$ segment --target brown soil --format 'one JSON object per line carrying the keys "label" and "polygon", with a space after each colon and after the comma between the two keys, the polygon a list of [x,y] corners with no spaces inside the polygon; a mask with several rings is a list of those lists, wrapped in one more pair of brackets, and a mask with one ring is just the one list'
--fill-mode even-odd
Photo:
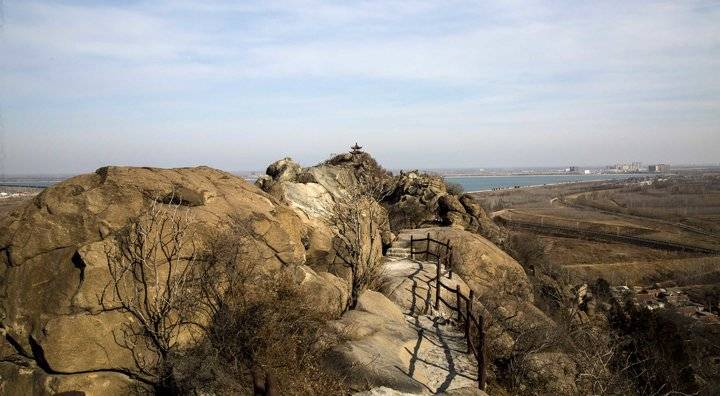
{"label": "brown soil", "polygon": [[564,266],[621,263],[633,260],[658,261],[685,258],[700,257],[696,254],[669,251],[619,243],[598,242],[578,239],[546,236],[540,236],[546,248],[546,254],[551,262]]}
{"label": "brown soil", "polygon": [[[720,229],[720,182],[717,176],[697,175],[673,178],[649,185],[637,181],[589,182],[564,185],[478,193],[474,194],[486,210],[504,218],[518,221],[620,234],[715,249],[720,249],[720,237],[716,234]],[[720,270],[720,257],[669,251],[633,245],[539,235],[545,244],[547,257],[553,262],[567,267],[579,282],[593,282],[600,276],[613,284],[639,285],[676,279],[685,279]]]}
{"label": "brown soil", "polygon": [[686,258],[662,260],[629,260],[625,262],[576,265],[566,267],[577,281],[591,283],[599,278],[603,278],[613,285],[650,285],[656,282],[664,282],[692,277],[699,274],[710,273],[720,269],[720,257],[716,256],[709,257]]}

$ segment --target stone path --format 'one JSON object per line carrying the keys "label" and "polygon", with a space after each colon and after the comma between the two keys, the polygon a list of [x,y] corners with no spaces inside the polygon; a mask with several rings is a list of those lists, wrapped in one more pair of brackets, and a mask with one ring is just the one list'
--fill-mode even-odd
{"label": "stone path", "polygon": [[[399,254],[386,258],[385,273],[388,281],[384,292],[405,311],[407,321],[417,332],[417,340],[412,348],[405,348],[406,355],[402,359],[409,362],[403,372],[421,383],[432,393],[439,393],[461,388],[477,388],[477,363],[472,353],[468,353],[463,331],[450,316],[448,312],[435,311],[432,306],[435,290],[434,285],[430,280],[435,276],[436,264],[404,258]],[[443,281],[450,286],[454,286],[454,280],[447,279]]]}

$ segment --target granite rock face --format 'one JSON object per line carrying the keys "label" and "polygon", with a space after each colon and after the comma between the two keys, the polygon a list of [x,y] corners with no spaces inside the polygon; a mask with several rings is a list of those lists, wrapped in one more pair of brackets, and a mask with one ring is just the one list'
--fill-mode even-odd
{"label": "granite rock face", "polygon": [[417,341],[417,332],[406,322],[405,317],[398,306],[379,293],[367,290],[360,296],[357,309],[345,313],[341,319],[330,323],[331,327],[343,334],[346,341],[335,349],[329,360],[330,367],[343,373],[353,373],[348,379],[353,387],[362,388],[368,385],[385,386],[395,390],[412,394],[421,394],[425,391],[421,383],[405,374],[400,368],[408,366],[409,355],[405,351]]}
{"label": "granite rock face", "polygon": [[400,231],[398,243],[409,242],[411,234],[416,239],[424,238],[429,234],[434,240],[447,241],[451,244],[453,253],[451,263],[454,272],[460,275],[475,292],[480,299],[492,295],[505,294],[533,303],[533,295],[532,286],[522,266],[509,255],[487,239],[477,234],[456,227],[430,227],[424,228]]}
{"label": "granite rock face", "polygon": [[402,172],[386,183],[386,190],[382,198],[383,205],[387,207],[390,213],[393,230],[404,228],[417,228],[429,226],[447,226],[466,230],[483,236],[496,244],[502,244],[507,234],[490,219],[478,203],[471,195],[465,194],[458,196],[452,194],[448,191],[448,187],[442,177],[416,171]]}
{"label": "granite rock face", "polygon": [[[338,314],[344,311],[350,294],[346,275],[334,252],[332,219],[338,205],[362,192],[376,198],[377,217],[370,220],[374,234],[386,248],[397,241],[393,231],[408,239],[410,233],[453,242],[452,268],[464,281],[461,289],[471,288],[497,319],[489,323],[492,349],[509,355],[515,341],[509,336],[529,322],[551,327],[554,323],[533,305],[533,290],[521,266],[496,246],[505,238],[503,230],[494,225],[471,195],[452,195],[442,178],[413,171],[394,176],[383,170],[368,154],[342,154],[316,166],[304,168],[287,157],[270,165],[255,186],[236,176],[207,167],[172,169],[108,167],[67,180],[42,192],[32,201],[0,222],[0,394],[51,394],[74,391],[100,395],[128,394],[140,384],[130,375],[138,369],[131,353],[114,336],[135,319],[121,310],[111,309],[98,301],[110,280],[107,254],[117,243],[117,235],[131,219],[141,216],[153,205],[178,205],[193,218],[193,233],[200,248],[233,219],[242,218],[261,257],[259,264],[266,271],[287,271],[318,307]],[[411,393],[425,392],[424,386],[396,369],[410,364],[403,352],[414,347],[418,331],[408,323],[405,313],[428,310],[427,303],[414,304],[409,275],[418,272],[412,269],[393,280],[388,297],[369,290],[360,296],[355,310],[347,311],[340,320],[329,323],[349,339],[335,351],[338,364],[365,366],[357,379]],[[572,365],[562,356],[542,355],[528,360],[528,381],[537,387],[560,384],[550,392],[571,392]],[[562,363],[560,370],[547,365],[553,359]],[[426,227],[403,232],[401,225],[411,223],[411,228]],[[492,308],[484,301],[498,300]]]}
{"label": "granite rock face", "polygon": [[[152,205],[178,205],[193,220],[193,240],[199,247],[233,217],[243,218],[260,256],[260,266],[265,270],[296,269],[301,272],[307,256],[306,245],[310,237],[305,222],[296,212],[245,180],[227,173],[206,167],[173,169],[106,167],[93,173],[72,178],[45,190],[31,202],[5,218],[0,226],[0,327],[4,336],[0,343],[0,360],[19,364],[4,363],[2,376],[17,378],[19,384],[27,382],[39,389],[70,390],[69,379],[78,386],[76,390],[88,390],[89,383],[108,383],[107,387],[97,388],[97,394],[111,394],[119,377],[132,383],[127,375],[136,369],[132,354],[115,339],[118,329],[134,320],[127,314],[100,304],[100,297],[110,280],[106,253],[116,242],[115,236],[131,219],[142,215]],[[345,283],[333,275],[307,271],[298,281],[320,287],[319,301],[340,313],[343,309]],[[278,173],[293,172],[289,164]],[[89,376],[102,377],[104,382],[92,381]],[[335,299],[340,302],[334,306],[325,303]]]}
{"label": "granite rock face", "polygon": [[331,252],[327,250],[329,233],[322,220],[332,213],[334,204],[340,199],[359,191],[372,195],[387,212],[387,225],[381,229],[384,244],[388,247],[398,230],[405,228],[416,228],[430,226],[443,226],[463,229],[482,236],[499,245],[504,243],[506,232],[492,221],[471,195],[465,194],[458,196],[451,193],[442,177],[417,171],[401,172],[395,176],[385,170],[367,153],[351,154],[336,155],[327,161],[311,167],[304,168],[287,157],[270,165],[264,176],[258,179],[256,185],[296,210],[306,221],[312,238],[319,246],[310,253],[309,262],[315,263],[322,268],[334,259]]}
{"label": "granite rock face", "polygon": [[[307,264],[317,270],[328,271],[346,277],[346,270],[340,263],[333,249],[333,218],[336,213],[336,205],[351,201],[361,193],[367,193],[371,186],[382,186],[383,181],[389,177],[368,154],[353,154],[339,155],[325,162],[305,169],[287,157],[268,166],[267,174],[256,181],[256,185],[294,210],[303,221],[308,230],[307,253]],[[379,204],[373,203],[376,218],[372,219],[377,236],[382,240],[382,245],[388,246],[392,241],[386,210]],[[378,250],[374,255],[381,255],[382,251]],[[381,245],[377,245],[374,249],[382,249]]]}
{"label": "granite rock face", "polygon": [[48,374],[34,364],[20,365],[10,362],[0,362],[0,395],[37,395],[48,396],[60,394],[64,392],[82,391],[85,395],[92,396],[115,395],[123,395],[143,393],[150,393],[151,389],[131,380],[123,374],[110,372],[87,373],[71,375],[54,375]]}

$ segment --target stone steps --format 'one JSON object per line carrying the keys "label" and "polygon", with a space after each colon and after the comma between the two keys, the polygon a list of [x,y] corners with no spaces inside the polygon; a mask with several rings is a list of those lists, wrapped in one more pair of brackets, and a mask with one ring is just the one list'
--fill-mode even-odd
{"label": "stone steps", "polygon": [[394,247],[405,248],[409,248],[410,246],[410,241],[409,236],[407,239],[403,238],[399,238],[394,241],[392,245]]}
{"label": "stone steps", "polygon": [[410,255],[410,248],[400,247],[393,246],[388,249],[386,253],[386,256],[393,257],[404,258],[408,258]]}

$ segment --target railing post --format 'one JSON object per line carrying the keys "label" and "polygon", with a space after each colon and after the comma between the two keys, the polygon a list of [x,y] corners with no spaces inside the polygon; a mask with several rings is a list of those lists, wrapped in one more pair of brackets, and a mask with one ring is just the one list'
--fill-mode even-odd
{"label": "railing post", "polygon": [[[474,291],[471,289],[469,293],[468,301],[466,305],[466,312],[465,314],[466,320],[464,324],[464,328],[466,340],[469,344],[471,342],[470,339],[470,316],[472,313],[472,308],[474,296]],[[471,348],[470,346],[469,349]]]}
{"label": "railing post", "polygon": [[441,274],[440,269],[439,262],[436,266],[436,290],[435,309],[437,310],[439,309],[440,291]]}
{"label": "railing post", "polygon": [[446,258],[447,264],[449,271],[449,276],[451,280],[452,278],[452,272],[453,274],[452,268],[452,264],[453,250],[448,241],[448,243],[446,253]]}
{"label": "railing post", "polygon": [[428,231],[427,235],[426,252],[426,259],[424,260],[428,261],[430,249],[430,234]]}
{"label": "railing post", "polygon": [[461,312],[462,308],[461,305],[460,288],[459,284],[456,284],[455,290],[456,300],[456,307],[458,314],[458,320],[459,322],[462,318]]}
{"label": "railing post", "polygon": [[478,320],[479,324],[478,335],[478,384],[480,390],[485,390],[486,379],[486,351],[485,340],[484,323],[484,319],[482,315],[480,315]]}
{"label": "railing post", "polygon": [[410,243],[410,251],[411,259],[414,260],[414,236],[415,235],[411,234]]}

